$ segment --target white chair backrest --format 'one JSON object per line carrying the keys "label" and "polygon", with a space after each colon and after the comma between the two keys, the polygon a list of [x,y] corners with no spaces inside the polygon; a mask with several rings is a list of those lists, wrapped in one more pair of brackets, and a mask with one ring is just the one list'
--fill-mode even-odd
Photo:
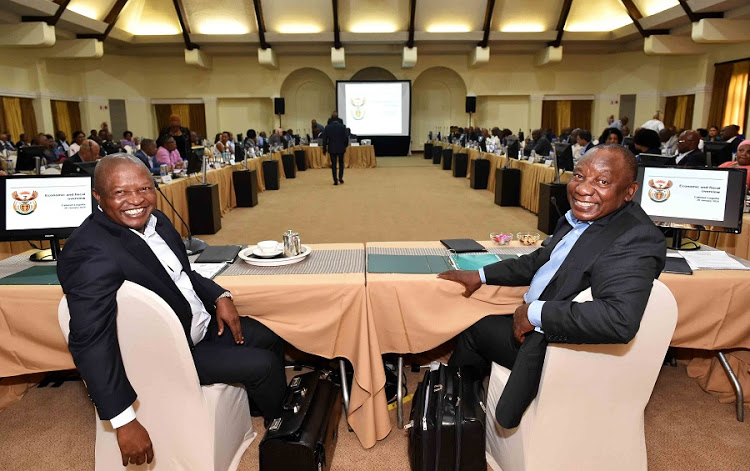
{"label": "white chair backrest", "polygon": [[[209,430],[210,418],[184,331],[175,313],[163,299],[151,291],[127,280],[117,292],[118,313],[117,318],[118,339],[124,366],[129,380],[138,395],[135,405],[137,418],[151,434],[155,450],[180,449],[177,460],[166,468],[185,469],[180,463],[199,463],[209,459],[208,463],[212,463],[213,431]],[[59,309],[59,321],[67,340],[69,329],[69,316],[66,297],[62,298]],[[162,457],[167,456],[174,460],[175,453],[162,453]],[[99,457],[100,443],[97,439],[97,461]]]}
{"label": "white chair backrest", "polygon": [[125,145],[124,148],[125,152],[132,155],[133,153],[134,155],[134,149],[129,145]]}

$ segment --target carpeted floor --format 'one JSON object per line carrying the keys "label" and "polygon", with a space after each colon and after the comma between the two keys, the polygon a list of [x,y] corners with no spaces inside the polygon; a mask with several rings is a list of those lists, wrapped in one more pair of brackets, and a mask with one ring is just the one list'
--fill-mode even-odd
{"label": "carpeted floor", "polygon": [[[311,170],[298,174],[298,179],[282,181],[282,190],[262,192],[258,207],[234,209],[222,220],[223,228],[217,235],[201,237],[211,243],[250,243],[270,238],[278,240],[284,230],[291,228],[299,232],[304,242],[357,242],[391,240],[432,240],[451,237],[486,239],[491,230],[513,231],[535,229],[537,217],[522,209],[495,206],[491,192],[470,190],[467,179],[456,179],[418,156],[407,158],[380,158],[377,169],[346,170],[344,186],[333,186],[329,170]],[[720,404],[715,397],[703,392],[693,379],[687,378],[684,366],[663,367],[645,415],[646,436],[650,471],[738,471],[750,469],[750,422],[736,422],[733,404]],[[81,382],[65,383],[59,388],[33,388],[22,400],[0,413],[0,470],[93,470],[94,413]],[[405,471],[409,469],[406,434],[396,429],[394,410],[391,414],[394,428],[388,437],[369,450],[364,450],[342,420],[339,429],[339,439],[331,469],[336,471],[365,470]],[[240,470],[258,470],[258,437],[246,452]],[[413,392],[422,374],[408,373],[408,392]],[[262,437],[262,421],[255,418],[254,425]],[[407,418],[412,403],[406,403]]]}

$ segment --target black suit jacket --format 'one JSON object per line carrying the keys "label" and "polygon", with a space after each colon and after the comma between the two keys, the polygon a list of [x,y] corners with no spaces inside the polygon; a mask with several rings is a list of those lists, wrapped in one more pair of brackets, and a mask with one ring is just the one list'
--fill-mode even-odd
{"label": "black suit jacket", "polygon": [[[68,238],[57,265],[58,278],[66,295],[71,317],[69,347],[75,363],[87,385],[89,395],[97,408],[101,419],[108,420],[120,413],[135,401],[136,394],[128,380],[121,360],[116,328],[116,293],[125,280],[141,285],[162,297],[175,312],[185,331],[188,342],[192,345],[190,334],[192,312],[189,304],[146,243],[129,229],[114,223],[101,211],[96,209]],[[215,283],[191,271],[184,245],[179,234],[164,214],[156,210],[152,213],[157,219],[156,230],[177,256],[209,314],[215,315],[215,301],[225,290]]]}
{"label": "black suit jacket", "polygon": [[[666,242],[662,234],[637,203],[630,202],[612,214],[595,221],[580,237],[540,297],[545,303],[542,310],[542,327],[547,341],[567,343],[627,343],[636,335],[651,291],[653,281],[660,275],[666,261]],[[528,255],[484,267],[487,284],[513,286],[529,285],[535,273],[548,261],[555,246],[572,228],[564,217],[559,220],[549,244]],[[594,301],[582,303],[571,302],[576,295],[591,286]]]}
{"label": "black suit jacket", "polygon": [[695,149],[689,153],[682,159],[677,163],[678,166],[693,167],[706,167],[706,156],[703,152],[698,149]]}
{"label": "black suit jacket", "polygon": [[323,134],[323,151],[332,154],[344,154],[349,143],[346,128],[343,124],[337,121],[334,121],[329,124],[326,127]]}

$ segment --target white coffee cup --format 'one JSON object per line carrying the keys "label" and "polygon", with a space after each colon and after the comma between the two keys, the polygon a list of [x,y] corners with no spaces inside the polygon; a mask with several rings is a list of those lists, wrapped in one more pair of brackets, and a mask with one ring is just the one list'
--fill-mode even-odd
{"label": "white coffee cup", "polygon": [[257,243],[257,245],[261,252],[265,254],[271,254],[278,250],[277,249],[278,244],[277,241],[262,241]]}

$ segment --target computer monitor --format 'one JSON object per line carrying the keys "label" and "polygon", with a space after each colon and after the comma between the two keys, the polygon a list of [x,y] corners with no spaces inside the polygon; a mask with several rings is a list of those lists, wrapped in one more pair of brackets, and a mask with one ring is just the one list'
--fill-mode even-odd
{"label": "computer monitor", "polygon": [[652,154],[642,153],[638,155],[639,163],[640,165],[654,167],[661,167],[665,166],[676,165],[676,160],[674,156],[667,156],[659,154]]}
{"label": "computer monitor", "polygon": [[572,171],[574,167],[574,163],[572,150],[572,146],[567,143],[554,143],[556,160],[555,165],[558,171],[560,170],[565,171]]}
{"label": "computer monitor", "polygon": [[59,249],[59,240],[66,238],[91,214],[95,206],[92,195],[93,177],[89,175],[68,176],[48,175],[32,175],[30,176],[0,176],[0,240],[5,241],[30,240],[49,240],[52,248],[52,259],[56,259]]}
{"label": "computer monitor", "polygon": [[15,167],[17,171],[33,171],[36,167],[35,157],[45,158],[44,152],[45,148],[42,146],[26,146],[20,148],[18,151]]}
{"label": "computer monitor", "polygon": [[95,168],[98,162],[97,161],[89,162],[72,162],[66,160],[63,164],[61,170],[61,175],[64,176],[89,175],[92,177],[92,186],[94,183],[94,178]]}
{"label": "computer monitor", "polygon": [[244,160],[245,156],[245,150],[244,146],[241,141],[238,141],[235,145],[235,162],[240,162]]}
{"label": "computer monitor", "polygon": [[205,147],[193,147],[190,154],[188,156],[188,162],[187,173],[190,174],[201,172],[202,168],[203,161],[203,157],[205,152]]}
{"label": "computer monitor", "polygon": [[683,230],[693,230],[736,233],[741,233],[746,190],[746,170],[737,168],[705,169],[674,167],[657,167],[639,166],[637,180],[639,184],[639,189],[634,198],[657,226],[676,229],[671,247],[677,249],[681,248],[681,235]]}
{"label": "computer monitor", "polygon": [[511,140],[509,139],[506,141],[507,145],[507,157],[509,158],[520,159],[521,157],[519,153],[520,151],[520,145],[518,140],[515,139]]}
{"label": "computer monitor", "polygon": [[724,141],[706,141],[704,144],[704,153],[706,153],[710,163],[711,167],[717,167],[721,164],[732,160],[731,143]]}
{"label": "computer monitor", "polygon": [[112,155],[110,154],[120,153],[124,152],[123,148],[118,144],[113,143],[109,143],[102,146],[102,150],[104,151],[106,155]]}
{"label": "computer monitor", "polygon": [[632,143],[633,139],[633,136],[625,136],[623,139],[622,146],[628,148],[629,148]]}

